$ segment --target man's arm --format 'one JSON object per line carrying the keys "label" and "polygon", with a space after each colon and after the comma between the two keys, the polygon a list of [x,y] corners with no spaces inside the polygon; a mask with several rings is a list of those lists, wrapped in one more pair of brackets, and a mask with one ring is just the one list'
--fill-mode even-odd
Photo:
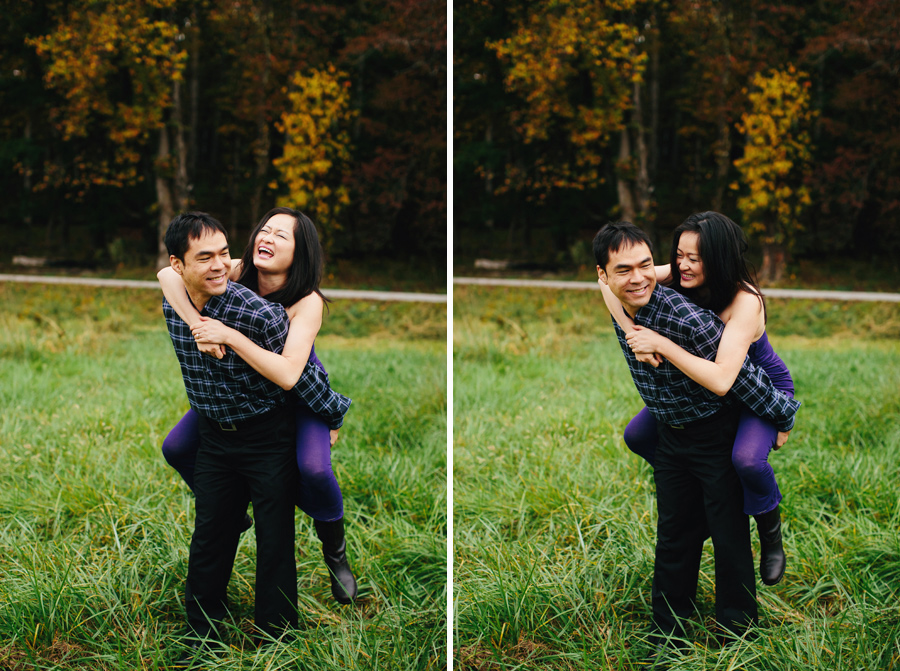
{"label": "man's arm", "polygon": [[[795,415],[801,404],[773,386],[764,370],[754,365],[747,355],[730,391],[753,412],[759,416],[771,420],[779,431],[786,432],[793,428]],[[678,330],[686,342],[679,344],[689,351],[694,350],[698,356],[711,361],[715,359],[724,326],[720,320],[708,311],[698,310],[687,315],[677,323]]]}

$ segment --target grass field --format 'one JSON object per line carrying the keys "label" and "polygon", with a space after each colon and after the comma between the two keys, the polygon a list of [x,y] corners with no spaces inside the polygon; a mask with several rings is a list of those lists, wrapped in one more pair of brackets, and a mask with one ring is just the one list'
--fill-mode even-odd
{"label": "grass field", "polygon": [[[0,283],[0,456],[5,466],[0,476],[0,670],[163,669],[179,651],[174,644],[184,626],[182,601],[193,515],[191,493],[158,451],[166,433],[188,407],[177,363],[162,320],[159,295],[151,291],[108,290]],[[319,544],[309,519],[298,511],[296,552],[300,593],[297,639],[257,651],[245,634],[252,622],[255,540],[252,529],[243,536],[229,590],[237,614],[228,649],[222,653],[215,669],[440,669],[446,658],[446,305],[394,305],[343,301],[334,303],[316,347],[335,388],[355,399],[333,454],[335,469],[344,494],[350,556],[363,596],[353,607],[339,607],[332,599]]]}
{"label": "grass field", "polygon": [[[457,670],[546,669],[642,669],[647,652],[656,516],[651,468],[624,447],[622,430],[641,405],[598,293],[465,287],[454,290],[454,653]],[[757,586],[761,620],[756,639],[719,648],[713,634],[713,567],[711,543],[705,548],[700,581],[700,609],[688,653],[672,663],[673,670],[900,669],[900,306],[773,300],[769,302],[769,331],[773,344],[792,371],[802,406],[788,444],[771,458],[782,491],[788,565],[786,577],[776,587]]]}

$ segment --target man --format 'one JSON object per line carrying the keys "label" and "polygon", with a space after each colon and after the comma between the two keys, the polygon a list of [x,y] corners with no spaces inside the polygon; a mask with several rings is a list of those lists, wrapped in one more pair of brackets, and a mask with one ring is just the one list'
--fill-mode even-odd
{"label": "man", "polygon": [[[259,374],[230,350],[220,359],[199,353],[189,328],[165,300],[163,304],[167,325],[181,368],[191,407],[200,415],[201,446],[196,459],[194,484],[196,519],[190,550],[186,592],[187,624],[198,639],[217,638],[216,624],[227,615],[226,591],[239,538],[237,521],[246,510],[248,495],[253,503],[257,535],[256,625],[263,633],[277,636],[283,629],[297,625],[297,592],[294,556],[294,507],[297,470],[294,461],[294,418],[288,407],[288,393]],[[165,238],[172,268],[181,276],[190,299],[201,314],[216,319],[242,332],[261,347],[277,352],[282,349],[289,325],[284,307],[264,300],[252,291],[227,279],[231,263],[225,231],[219,222],[205,213],[193,212],[180,215],[171,222]],[[313,410],[338,427],[351,401],[331,391],[322,371],[309,363],[294,390]]]}
{"label": "man", "polygon": [[[743,512],[742,487],[730,459],[742,402],[758,415],[771,419],[780,431],[790,431],[799,403],[773,387],[764,371],[746,360],[730,393],[722,398],[693,381],[664,359],[655,366],[639,362],[627,345],[624,332],[615,323],[617,334],[639,394],[657,421],[659,442],[653,467],[657,492],[658,524],[652,602],[656,638],[660,645],[673,645],[670,637],[683,632],[683,622],[694,610],[702,546],[706,535],[704,516],[715,548],[716,618],[720,627],[739,636],[758,619],[748,517]],[[714,313],[697,307],[673,289],[657,285],[650,241],[641,229],[627,222],[606,224],[593,239],[599,280],[607,285],[636,324],[657,331],[691,353],[713,361],[724,326]]]}

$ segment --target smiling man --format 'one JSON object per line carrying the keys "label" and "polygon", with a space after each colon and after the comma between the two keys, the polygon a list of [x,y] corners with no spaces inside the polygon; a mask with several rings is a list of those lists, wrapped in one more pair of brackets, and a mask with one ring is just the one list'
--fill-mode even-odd
{"label": "smiling man", "polygon": [[[723,398],[699,385],[665,359],[642,364],[628,346],[622,327],[613,322],[637,390],[657,422],[658,445],[654,465],[658,515],[657,541],[652,592],[652,606],[656,640],[661,649],[675,644],[671,637],[684,634],[684,622],[694,612],[700,559],[707,530],[700,520],[706,519],[715,550],[716,620],[722,629],[739,636],[757,620],[754,570],[751,551],[748,518],[743,512],[742,486],[730,458],[740,413],[739,400],[783,431],[791,430],[799,403],[773,387],[765,372],[746,360],[731,391]],[[713,361],[725,326],[714,313],[697,307],[677,291],[657,284],[650,241],[640,228],[624,221],[605,225],[592,241],[600,281],[609,287],[633,322],[662,334],[692,354]]]}
{"label": "smiling man", "polygon": [[[180,364],[191,408],[199,415],[201,445],[195,461],[193,487],[196,511],[195,528],[191,543],[185,599],[188,624],[197,639],[191,647],[198,648],[200,639],[218,638],[216,624],[228,614],[226,592],[239,537],[237,521],[245,514],[248,498],[253,502],[257,537],[256,626],[264,633],[276,636],[286,627],[297,626],[297,584],[293,550],[297,468],[294,463],[295,426],[287,391],[262,376],[229,349],[220,359],[199,352],[190,329],[167,301],[163,302],[166,323]],[[289,327],[284,307],[267,301],[251,290],[227,279],[231,263],[226,235],[221,223],[206,213],[192,212],[180,215],[171,222],[165,238],[172,268],[181,276],[189,298],[201,315],[222,321],[269,351],[281,352]],[[350,400],[330,390],[324,372],[309,363],[293,391],[325,415],[343,416]]]}

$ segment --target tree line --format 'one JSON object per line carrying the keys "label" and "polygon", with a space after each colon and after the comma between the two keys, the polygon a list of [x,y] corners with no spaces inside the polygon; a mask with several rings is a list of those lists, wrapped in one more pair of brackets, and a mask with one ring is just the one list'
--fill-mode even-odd
{"label": "tree line", "polygon": [[[900,142],[900,14],[893,0],[745,0],[546,0],[459,0],[454,3],[454,215],[459,249],[473,239],[494,245],[494,250],[471,248],[466,251],[527,257],[537,251],[569,258],[604,221],[621,218],[640,224],[658,243],[691,212],[716,209],[739,221],[762,253],[762,279],[778,280],[790,254],[847,253],[865,255],[900,251]],[[539,232],[549,245],[535,245]]]}
{"label": "tree line", "polygon": [[276,205],[296,206],[315,219],[328,253],[349,257],[390,253],[421,254],[443,264],[446,250],[446,210],[447,6],[445,0],[387,0],[326,3],[291,0],[4,0],[0,68],[0,178],[7,201],[0,218],[10,248],[58,251],[83,247],[96,257],[156,258],[158,264],[168,261],[160,237],[175,212],[197,208],[216,214],[235,236],[246,233],[265,211]]}

